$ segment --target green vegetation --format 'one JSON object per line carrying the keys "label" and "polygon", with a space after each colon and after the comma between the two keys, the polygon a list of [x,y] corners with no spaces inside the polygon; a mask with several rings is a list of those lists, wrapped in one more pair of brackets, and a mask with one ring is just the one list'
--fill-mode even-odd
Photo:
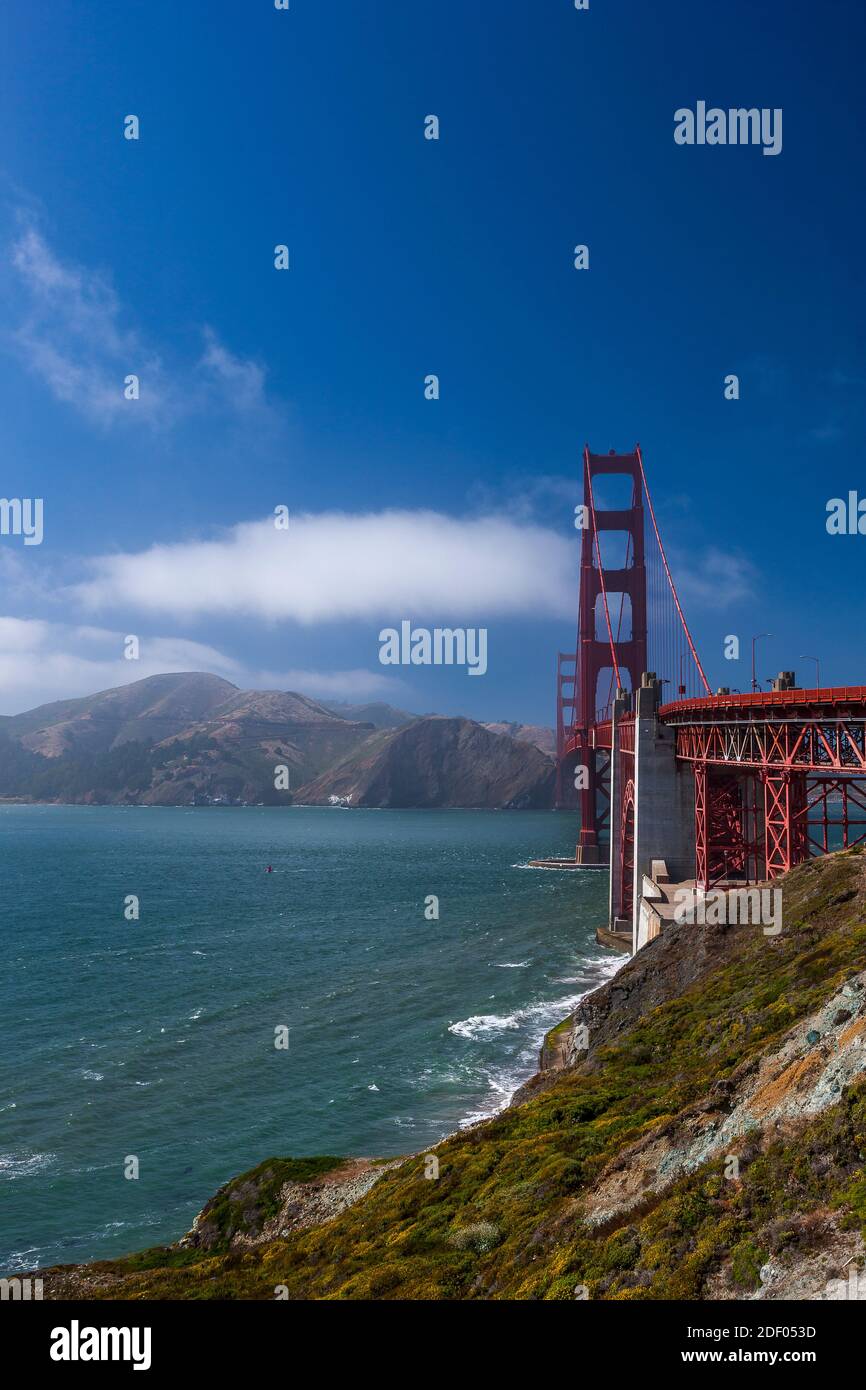
{"label": "green vegetation", "polygon": [[233,1236],[238,1233],[259,1234],[261,1227],[279,1211],[279,1194],[286,1182],[305,1183],[345,1164],[345,1159],[332,1156],[318,1156],[307,1158],[271,1158],[225,1185],[207,1205],[202,1214],[202,1223],[209,1228],[208,1250],[228,1249]]}
{"label": "green vegetation", "polygon": [[264,804],[290,804],[291,796],[273,789],[273,760],[254,747],[241,752],[221,746],[216,739],[204,733],[156,747],[151,740],[125,742],[105,752],[47,757],[27,749],[6,734],[0,732],[0,796],[76,803],[84,800],[99,803],[119,798],[134,802],[160,779],[160,774],[168,774],[184,791],[183,800],[191,799],[195,783],[188,776],[198,768],[207,791],[212,788],[223,796],[240,799],[252,784]]}
{"label": "green vegetation", "polygon": [[706,1296],[708,1282],[724,1264],[742,1292],[756,1288],[760,1267],[776,1253],[809,1247],[829,1209],[845,1225],[866,1230],[866,1082],[851,1088],[795,1135],[762,1148],[757,1139],[740,1152],[740,1180],[726,1181],[721,1160],[710,1162],[623,1216],[592,1228],[582,1217],[580,1199],[622,1148],[675,1118],[746,1062],[773,1047],[797,1020],[804,1019],[866,963],[862,855],[858,849],[796,869],[785,882],[785,930],[775,939],[749,928],[738,929],[737,949],[684,993],[646,1014],[617,1041],[556,1078],[534,1098],[478,1127],[457,1133],[438,1147],[439,1179],[427,1180],[423,1154],[386,1173],[366,1197],[329,1223],[253,1249],[226,1248],[251,1190],[257,1212],[274,1209],[280,1184],[297,1163],[334,1165],[340,1160],[269,1160],[216,1194],[210,1213],[220,1233],[219,1253],[199,1252],[197,1261],[144,1266],[132,1260],[88,1269],[126,1275],[121,1296],[169,1298],[272,1298],[278,1283],[297,1299],[574,1299],[576,1286],[587,1285],[591,1299],[694,1299]]}
{"label": "green vegetation", "polygon": [[105,794],[129,789],[131,793],[149,786],[153,774],[154,760],[151,745],[131,742],[124,744],[110,752],[77,759],[70,757],[50,758],[31,752],[4,734],[0,734],[0,794],[7,796],[27,796],[37,800],[59,799],[72,801],[85,795],[95,787]]}
{"label": "green vegetation", "polygon": [[496,1247],[500,1237],[499,1227],[490,1222],[485,1221],[459,1228],[453,1232],[450,1238],[450,1243],[459,1250],[471,1249],[479,1253],[486,1253]]}

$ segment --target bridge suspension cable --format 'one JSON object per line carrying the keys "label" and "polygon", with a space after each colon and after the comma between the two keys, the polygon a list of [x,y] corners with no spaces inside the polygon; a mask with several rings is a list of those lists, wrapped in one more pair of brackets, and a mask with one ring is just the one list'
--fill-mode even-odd
{"label": "bridge suspension cable", "polygon": [[[685,638],[689,655],[692,659],[706,696],[712,693],[699,657],[680,602],[661,537],[643,463],[641,448],[638,444],[635,451],[660,559],[664,574],[681,628],[681,634],[676,628],[676,624],[662,622],[660,631],[656,631],[655,636],[659,640],[658,649],[663,655],[666,669],[670,669],[672,674],[669,678],[672,685],[676,680],[677,692],[680,696],[690,694],[683,669],[685,653],[681,638]],[[656,583],[654,596],[657,606],[663,607],[664,586]],[[679,665],[679,677],[677,680],[677,665]]]}
{"label": "bridge suspension cable", "polygon": [[[652,670],[667,689],[666,701],[712,693],[685,617],[662,540],[639,445],[631,455],[595,456],[584,450],[584,497],[589,513],[590,550],[597,589],[604,611],[604,639],[610,653],[609,689],[603,705],[591,672],[578,699],[579,682],[575,680],[570,719],[587,727],[609,719],[616,690],[638,683],[642,669]],[[594,472],[632,474],[633,484],[630,506],[616,508],[603,498],[597,504],[593,482]],[[595,622],[590,618],[586,633],[580,626],[587,620],[579,618],[576,649],[578,671],[582,662],[591,661],[584,643],[588,631],[595,635]],[[611,556],[602,532],[618,532],[620,518],[625,529],[625,553]],[[647,529],[655,544],[644,544],[644,496],[651,524]]]}

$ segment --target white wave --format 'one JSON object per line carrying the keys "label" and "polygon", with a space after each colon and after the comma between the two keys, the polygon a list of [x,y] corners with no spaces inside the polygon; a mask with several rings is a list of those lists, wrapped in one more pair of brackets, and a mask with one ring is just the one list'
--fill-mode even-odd
{"label": "white wave", "polygon": [[494,968],[511,969],[519,969],[526,968],[530,965],[531,961],[524,961],[515,963],[510,962],[500,963],[490,963]]}
{"label": "white wave", "polygon": [[43,1247],[32,1247],[22,1251],[14,1251],[4,1258],[3,1268],[7,1274],[13,1275],[20,1271],[28,1271],[38,1267],[44,1263],[39,1257]]}
{"label": "white wave", "polygon": [[526,1077],[524,1068],[509,1073],[503,1072],[498,1076],[488,1075],[490,1091],[488,1100],[480,1105],[478,1109],[464,1116],[459,1122],[459,1127],[463,1129],[490,1118],[506,1107],[519,1086]]}
{"label": "white wave", "polygon": [[406,1083],[412,1090],[420,1092],[425,1095],[444,1086],[470,1086],[474,1081],[473,1067],[468,1063],[452,1064],[441,1062],[434,1066],[425,1068],[416,1075],[410,1075],[405,1078]]}
{"label": "white wave", "polygon": [[84,1070],[80,1073],[82,1078],[87,1080],[100,1081],[104,1079],[104,1074],[90,1070]]}
{"label": "white wave", "polygon": [[525,1028],[525,1042],[519,1053],[502,1066],[480,1068],[490,1094],[480,1106],[460,1121],[461,1129],[488,1118],[507,1107],[515,1091],[536,1071],[538,1048],[549,1029],[573,1011],[581,1001],[615,975],[625,962],[625,957],[592,957],[585,962],[584,973],[573,981],[584,986],[580,991],[556,1000],[536,1002],[505,1016],[480,1015],[449,1026],[450,1032],[470,1040],[477,1040],[485,1035]]}
{"label": "white wave", "polygon": [[561,864],[545,863],[517,862],[509,866],[514,869],[524,869],[534,871],[545,872],[579,874],[600,873],[604,874],[610,872],[605,865],[582,865],[567,863]]}
{"label": "white wave", "polygon": [[449,1024],[448,1031],[457,1036],[469,1039],[473,1039],[483,1034],[501,1032],[511,1029],[518,1029],[520,1025],[518,1013],[505,1016],[492,1014],[486,1015],[476,1015],[464,1020]]}
{"label": "white wave", "polygon": [[31,1176],[42,1171],[57,1160],[57,1155],[52,1153],[20,1152],[22,1153],[0,1153],[0,1174],[5,1179],[10,1180],[23,1177]]}
{"label": "white wave", "polygon": [[600,979],[593,982],[587,981],[587,988],[578,993],[554,1000],[537,1002],[516,1010],[509,1015],[477,1015],[449,1025],[448,1031],[458,1036],[472,1038],[488,1033],[502,1032],[521,1028],[525,1024],[542,1020],[557,1021],[572,1011],[584,996],[604,981]]}

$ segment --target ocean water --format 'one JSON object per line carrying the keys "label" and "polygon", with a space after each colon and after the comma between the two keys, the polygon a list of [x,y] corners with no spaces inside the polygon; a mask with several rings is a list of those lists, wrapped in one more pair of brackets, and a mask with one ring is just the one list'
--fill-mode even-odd
{"label": "ocean water", "polygon": [[[0,1271],[113,1256],[177,1238],[218,1185],[269,1156],[325,1153],[385,1156],[418,1151],[464,1123],[495,1111],[534,1069],[540,1038],[580,997],[610,977],[621,961],[597,947],[592,933],[606,912],[607,874],[540,871],[525,866],[531,856],[569,853],[575,836],[572,818],[551,813],[347,811],[325,809],[2,806],[0,812],[2,854],[0,1012]],[[425,919],[425,898],[439,897],[439,921]],[[123,916],[128,894],[139,897],[139,920]],[[274,1047],[275,1028],[289,1028],[288,1052]],[[128,1155],[139,1159],[139,1179],[123,1177]]]}

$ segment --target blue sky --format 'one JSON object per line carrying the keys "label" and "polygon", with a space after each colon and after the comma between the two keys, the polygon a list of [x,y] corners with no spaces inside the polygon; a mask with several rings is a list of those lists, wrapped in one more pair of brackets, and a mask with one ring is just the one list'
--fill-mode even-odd
{"label": "blue sky", "polygon": [[[581,13],[567,0],[296,0],[282,13],[268,0],[56,0],[50,7],[8,0],[0,14],[7,77],[0,92],[0,419],[4,496],[44,498],[43,545],[0,536],[0,712],[170,669],[215,669],[240,685],[272,683],[328,698],[386,698],[412,709],[551,723],[555,651],[574,646],[580,449],[641,446],[684,603],[711,683],[747,686],[749,636],[769,630],[759,676],[819,654],[824,684],[866,681],[862,652],[864,538],[826,534],[826,501],[866,485],[860,460],[864,363],[862,5],[845,1],[672,6],[636,0],[595,0]],[[402,620],[489,628],[489,673],[380,666],[378,630]],[[673,142],[674,110],[697,104],[783,108],[784,149],[681,147]],[[282,550],[268,518],[283,503],[292,517]],[[740,634],[744,661],[723,660],[723,638]],[[122,660],[122,636],[140,636],[141,661]],[[123,378],[140,373],[141,401],[123,401]],[[590,246],[590,271],[574,271],[572,247]],[[291,270],[274,271],[273,247],[290,246]],[[741,399],[724,400],[725,374],[739,374]],[[440,375],[441,399],[424,400],[426,374]],[[439,142],[422,138],[428,113],[442,122]],[[122,138],[128,113],[142,122],[138,142]]]}

